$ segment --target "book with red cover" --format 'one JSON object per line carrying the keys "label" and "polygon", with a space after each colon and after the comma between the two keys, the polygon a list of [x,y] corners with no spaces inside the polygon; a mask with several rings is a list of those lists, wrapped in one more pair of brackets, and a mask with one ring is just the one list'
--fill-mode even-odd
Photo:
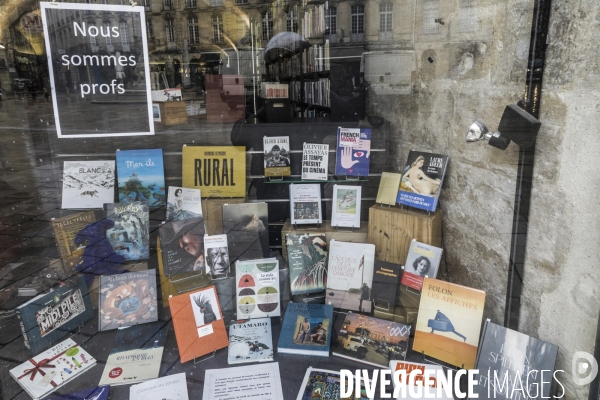
{"label": "book with red cover", "polygon": [[168,298],[181,362],[183,363],[222,348],[228,347],[229,342],[215,286],[209,286],[198,290]]}

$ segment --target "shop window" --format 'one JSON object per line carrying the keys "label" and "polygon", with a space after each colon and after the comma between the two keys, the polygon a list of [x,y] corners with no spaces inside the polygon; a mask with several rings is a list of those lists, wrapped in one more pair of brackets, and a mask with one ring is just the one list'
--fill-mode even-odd
{"label": "shop window", "polygon": [[337,7],[330,6],[329,8],[325,10],[325,39],[329,39],[331,43],[332,42],[336,42],[337,22]]}
{"label": "shop window", "polygon": [[262,24],[262,38],[265,42],[269,40],[273,35],[273,20],[272,11],[269,10],[267,11],[262,12],[261,18]]}
{"label": "shop window", "polygon": [[214,15],[212,18],[213,41],[213,43],[222,43],[223,41],[223,19],[221,15]]}
{"label": "shop window", "polygon": [[393,3],[384,3],[379,5],[380,19],[379,36],[380,40],[391,40],[393,31]]}
{"label": "shop window", "polygon": [[364,38],[365,18],[364,5],[352,5],[351,8],[351,42],[363,42]]}
{"label": "shop window", "polygon": [[187,19],[189,20],[188,21],[189,45],[190,44],[198,44],[199,42],[199,35],[198,18],[196,17],[191,17]]}
{"label": "shop window", "polygon": [[295,8],[290,8],[290,9],[286,14],[286,31],[291,32],[298,32],[298,22],[297,13]]}

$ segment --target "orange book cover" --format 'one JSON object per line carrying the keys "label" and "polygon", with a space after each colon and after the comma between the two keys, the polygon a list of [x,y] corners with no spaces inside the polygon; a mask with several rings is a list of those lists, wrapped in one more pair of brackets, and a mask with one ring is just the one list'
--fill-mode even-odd
{"label": "orange book cover", "polygon": [[229,342],[215,286],[209,286],[204,288],[169,298],[169,302],[181,363],[186,362],[229,346]]}

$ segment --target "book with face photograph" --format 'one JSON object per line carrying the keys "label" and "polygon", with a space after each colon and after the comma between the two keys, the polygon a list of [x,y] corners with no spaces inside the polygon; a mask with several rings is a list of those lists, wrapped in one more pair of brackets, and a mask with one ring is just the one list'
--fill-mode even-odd
{"label": "book with face photograph", "polygon": [[205,232],[204,221],[202,217],[183,220],[170,221],[163,224],[159,227],[159,235],[161,243],[162,257],[164,272],[165,276],[171,276],[188,272],[201,272],[205,271],[206,265],[206,260],[204,248],[204,236]]}
{"label": "book with face photograph", "polygon": [[281,316],[280,297],[279,265],[277,259],[273,258],[264,259],[236,262],[236,293],[237,315],[238,319],[258,318],[278,316]]}
{"label": "book with face photograph", "polygon": [[192,219],[190,218],[202,217],[201,192],[199,189],[193,189],[169,186],[166,214],[166,221]]}
{"label": "book with face photograph", "polygon": [[444,177],[446,172],[449,156],[445,155],[415,151],[410,151],[408,157],[407,162],[402,174],[397,200],[399,204],[410,206],[431,212],[436,211]]}
{"label": "book with face photograph", "polygon": [[265,137],[263,138],[264,154],[264,175],[267,177],[274,177],[289,176],[291,173],[290,148],[289,141],[289,136],[273,137]]}
{"label": "book with face photograph", "polygon": [[65,161],[63,165],[63,176],[62,209],[77,209],[102,208],[104,203],[110,203],[114,202],[115,194],[115,162],[110,160],[104,161]]}
{"label": "book with face photograph", "polygon": [[230,273],[230,268],[227,235],[224,234],[220,235],[204,235],[204,245],[206,256],[206,269],[207,273],[213,276],[218,275],[226,275]]}
{"label": "book with face photograph", "polygon": [[273,361],[274,352],[270,318],[259,318],[236,324],[232,324],[229,328],[228,364],[237,364],[253,362],[266,362]]}
{"label": "book with face photograph", "polygon": [[339,127],[337,134],[336,167],[335,175],[358,176],[368,176],[369,172],[371,150],[371,129],[365,128],[345,128]]}
{"label": "book with face photograph", "polygon": [[290,198],[290,206],[291,224],[318,224],[322,223],[321,192],[320,184],[289,184]]}
{"label": "book with face photograph", "polygon": [[286,235],[286,248],[288,259],[290,278],[291,295],[313,293],[320,292],[326,289],[327,281],[327,270],[328,248],[325,234],[307,233],[291,234]]}
{"label": "book with face photograph", "polygon": [[422,287],[424,277],[436,278],[441,260],[443,249],[419,242],[413,239],[410,245],[405,266],[405,272],[402,277],[401,283],[413,289],[420,291]]}
{"label": "book with face photograph", "polygon": [[269,257],[268,206],[264,203],[251,203],[229,204],[223,205],[223,233],[227,235],[230,262],[234,263],[239,260],[251,260]]}
{"label": "book with face photograph", "polygon": [[360,228],[361,210],[361,186],[338,185],[334,185],[331,224],[334,227],[353,227]]}
{"label": "book with face photograph", "polygon": [[278,344],[278,353],[302,354],[306,355],[329,356],[331,342],[333,319],[333,307],[329,305],[297,303],[290,302],[287,306]]}
{"label": "book with face photograph", "polygon": [[146,201],[150,207],[157,207],[165,205],[166,199],[163,159],[162,149],[143,149],[141,150],[118,150],[116,153],[117,175],[119,201],[123,202]]}

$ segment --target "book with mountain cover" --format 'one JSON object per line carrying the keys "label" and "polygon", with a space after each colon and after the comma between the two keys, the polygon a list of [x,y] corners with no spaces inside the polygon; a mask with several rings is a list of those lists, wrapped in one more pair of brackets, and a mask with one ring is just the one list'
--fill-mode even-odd
{"label": "book with mountain cover", "polygon": [[166,199],[163,159],[162,149],[142,149],[138,150],[116,150],[117,175],[119,202],[123,202],[146,201],[150,207],[157,207],[165,205]]}
{"label": "book with mountain cover", "polygon": [[125,203],[109,203],[104,205],[105,209],[105,218],[112,220],[114,222],[114,226],[106,231],[106,237],[117,254],[122,256],[127,260],[143,260],[149,258],[149,208],[147,202],[135,202]]}
{"label": "book with mountain cover", "polygon": [[333,307],[329,305],[319,304],[296,303],[290,302],[287,307],[278,343],[278,353],[284,353],[310,355],[314,355],[328,357],[331,344],[333,318]]}
{"label": "book with mountain cover", "polygon": [[77,209],[102,208],[104,203],[110,203],[114,202],[115,192],[114,193],[115,181],[115,162],[111,160],[103,161],[65,161],[63,165],[63,174],[62,209]]}
{"label": "book with mountain cover", "polygon": [[242,323],[234,324],[230,325],[229,330],[228,364],[237,364],[253,362],[266,362],[274,360],[273,356],[274,352],[270,318],[260,318],[246,321]]}
{"label": "book with mountain cover", "polygon": [[292,295],[312,293],[320,292],[325,290],[327,285],[327,256],[328,254],[326,236],[324,234],[310,233],[303,233],[299,234],[290,234],[286,235],[286,246],[290,275],[290,285]]}
{"label": "book with mountain cover", "polygon": [[445,155],[416,151],[412,150],[409,153],[406,165],[403,171],[400,186],[397,197],[397,203],[417,208],[431,212],[434,212],[437,208],[443,180],[446,172],[449,156]]}

